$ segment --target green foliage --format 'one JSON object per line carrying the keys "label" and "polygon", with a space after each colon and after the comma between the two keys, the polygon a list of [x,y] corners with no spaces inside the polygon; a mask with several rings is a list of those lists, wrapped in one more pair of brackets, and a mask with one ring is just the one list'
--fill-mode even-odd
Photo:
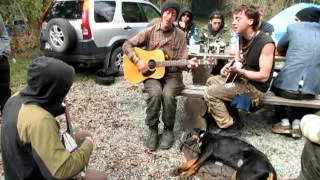
{"label": "green foliage", "polygon": [[27,76],[27,69],[29,65],[32,61],[30,58],[19,58],[11,60],[10,61],[10,66],[11,70],[10,74],[11,78],[11,88],[13,92],[17,92],[19,90],[26,84]]}

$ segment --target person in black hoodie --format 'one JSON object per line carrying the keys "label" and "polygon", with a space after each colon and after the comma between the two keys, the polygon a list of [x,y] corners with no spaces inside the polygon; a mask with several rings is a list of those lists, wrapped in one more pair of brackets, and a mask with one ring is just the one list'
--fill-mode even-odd
{"label": "person in black hoodie", "polygon": [[187,41],[187,44],[189,44],[189,41],[191,37],[194,33],[196,25],[197,24],[193,23],[193,16],[192,12],[188,7],[184,7],[181,11],[178,17],[178,21],[177,26],[178,28],[185,32]]}
{"label": "person in black hoodie", "polygon": [[27,86],[8,100],[4,108],[1,132],[1,143],[3,167],[5,179],[12,180],[32,179],[36,180],[45,179],[68,179],[75,176],[84,169],[88,162],[93,149],[93,140],[89,134],[79,137],[81,141],[76,149],[71,152],[68,152],[60,140],[59,133],[59,124],[55,117],[65,112],[62,103],[72,85],[75,74],[74,69],[65,63],[57,59],[46,57],[39,57],[32,62],[28,69]]}

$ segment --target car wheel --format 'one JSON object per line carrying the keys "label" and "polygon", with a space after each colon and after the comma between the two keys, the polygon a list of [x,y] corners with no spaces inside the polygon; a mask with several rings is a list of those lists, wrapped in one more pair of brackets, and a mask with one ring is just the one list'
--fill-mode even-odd
{"label": "car wheel", "polygon": [[76,33],[74,29],[68,21],[64,19],[60,18],[54,18],[56,19],[51,19],[48,23],[47,28],[48,26],[47,31],[48,42],[51,47],[53,51],[62,53],[66,52],[71,49],[74,45],[76,40]]}
{"label": "car wheel", "polygon": [[115,68],[119,70],[119,74],[123,74],[123,58],[122,47],[120,46],[116,48],[115,48],[113,52],[112,53],[111,58],[111,62],[110,66],[111,68]]}

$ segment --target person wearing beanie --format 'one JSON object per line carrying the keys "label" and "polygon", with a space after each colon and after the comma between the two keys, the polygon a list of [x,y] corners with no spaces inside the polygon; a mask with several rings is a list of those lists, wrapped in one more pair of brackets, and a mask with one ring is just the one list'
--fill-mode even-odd
{"label": "person wearing beanie", "polygon": [[93,141],[91,135],[88,133],[75,134],[76,142],[79,142],[78,147],[71,152],[66,149],[60,139],[59,132],[59,124],[55,117],[64,113],[64,109],[62,103],[72,85],[75,75],[73,67],[57,59],[46,57],[38,57],[29,65],[27,77],[27,86],[10,98],[4,107],[1,125],[1,151],[5,179],[15,180],[24,179],[70,179],[82,171],[87,165],[93,149]]}
{"label": "person wearing beanie", "polygon": [[297,17],[299,21],[306,22],[319,22],[320,18],[319,20],[320,14],[320,8],[312,7],[307,8],[303,9],[296,13],[296,19]]}
{"label": "person wearing beanie", "polygon": [[[320,14],[320,8],[310,7],[301,10],[296,13],[295,19],[296,23],[288,25],[286,33],[283,36],[278,42],[277,49],[279,55],[285,55],[285,62],[284,66],[278,74],[273,83],[271,90],[278,96],[290,99],[303,100],[314,99],[316,95],[320,95],[320,82],[318,78],[320,75],[320,52],[318,48],[320,45],[320,26],[319,22]],[[276,117],[278,117],[278,122],[275,123],[272,128],[272,132],[280,134],[290,135],[294,138],[298,138],[302,137],[299,124],[300,124],[300,119],[306,114],[315,113],[314,109],[296,107],[280,106],[276,106],[275,109]]]}
{"label": "person wearing beanie", "polygon": [[[174,128],[177,103],[176,96],[180,94],[184,87],[183,81],[182,70],[193,69],[199,65],[193,59],[187,60],[187,67],[170,66],[165,69],[166,73],[161,79],[155,79],[151,78],[144,80],[144,90],[148,95],[146,102],[147,105],[145,123],[148,129],[148,135],[145,142],[145,145],[149,150],[154,151],[159,147],[161,149],[167,149],[171,148],[174,142]],[[134,47],[145,47],[146,50],[153,50],[160,49],[166,53],[166,61],[170,61],[182,59],[187,59],[188,55],[186,39],[184,32],[182,31],[173,24],[179,13],[180,7],[177,1],[167,0],[162,7],[161,16],[161,20],[152,25],[124,42],[122,48],[124,53],[130,60],[134,68],[135,67],[143,74],[150,72],[147,63],[147,59],[143,59],[141,55],[134,50]],[[161,106],[162,108],[162,121],[164,125],[161,140],[158,130],[158,126],[160,122],[160,118]]]}
{"label": "person wearing beanie", "polygon": [[303,149],[301,157],[301,169],[299,177],[295,179],[298,180],[313,180],[320,179],[320,116],[318,115],[313,114],[309,114],[302,117],[301,122],[301,129],[302,133],[306,138],[306,142]]}

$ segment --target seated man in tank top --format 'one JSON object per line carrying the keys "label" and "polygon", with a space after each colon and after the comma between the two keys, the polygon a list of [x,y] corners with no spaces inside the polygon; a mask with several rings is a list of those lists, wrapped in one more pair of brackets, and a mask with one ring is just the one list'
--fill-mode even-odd
{"label": "seated man in tank top", "polygon": [[[271,37],[258,31],[260,18],[259,11],[255,6],[242,5],[234,10],[232,24],[235,32],[239,34],[240,44],[240,51],[236,58],[240,61],[234,61],[226,64],[221,70],[219,75],[212,77],[207,80],[207,88],[205,92],[204,98],[208,106],[208,111],[212,116],[218,127],[218,132],[224,135],[239,135],[239,118],[227,109],[228,101],[239,95],[246,95],[253,105],[257,105],[265,92],[268,90],[272,77],[274,62],[275,45]],[[237,75],[230,83],[226,81],[230,75]]]}

